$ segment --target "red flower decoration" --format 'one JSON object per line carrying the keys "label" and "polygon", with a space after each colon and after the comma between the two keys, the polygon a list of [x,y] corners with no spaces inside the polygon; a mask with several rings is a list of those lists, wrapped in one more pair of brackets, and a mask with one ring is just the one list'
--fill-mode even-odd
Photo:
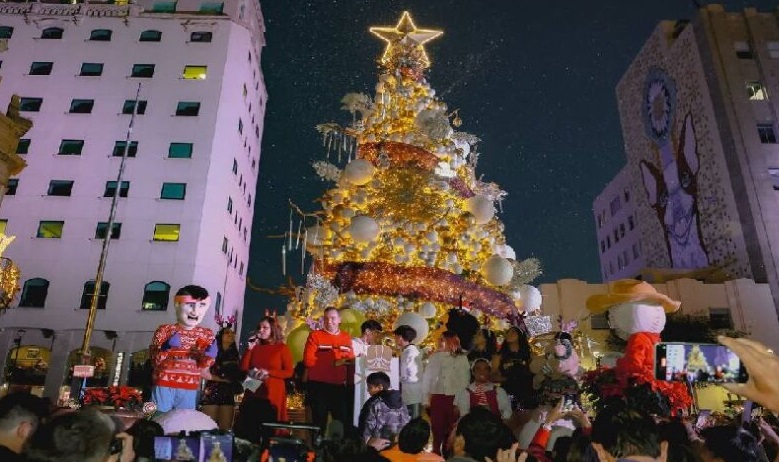
{"label": "red flower decoration", "polygon": [[125,386],[112,386],[110,387],[97,387],[87,388],[84,393],[82,400],[82,405],[90,405],[111,406],[117,409],[122,408],[135,408],[140,407],[143,403],[143,399],[141,394],[136,388]]}

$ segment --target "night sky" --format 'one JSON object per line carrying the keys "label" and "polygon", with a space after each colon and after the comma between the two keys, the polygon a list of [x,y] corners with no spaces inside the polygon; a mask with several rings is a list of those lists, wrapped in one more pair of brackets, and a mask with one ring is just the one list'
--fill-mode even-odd
{"label": "night sky", "polygon": [[[432,62],[427,79],[451,110],[459,108],[464,124],[458,129],[481,137],[478,174],[509,192],[499,218],[505,223],[507,241],[516,251],[518,260],[533,256],[540,259],[545,273],[535,284],[571,277],[595,283],[601,280],[591,201],[625,163],[615,92],[616,84],[661,19],[692,19],[693,1],[667,0],[528,1],[524,0],[296,0],[261,0],[267,31],[262,66],[269,95],[265,123],[248,274],[252,284],[273,289],[284,283],[280,265],[280,240],[267,238],[287,230],[289,217],[288,198],[308,211],[320,210],[314,201],[330,184],[322,181],[310,165],[313,160],[324,160],[325,151],[314,125],[325,122],[348,123],[351,114],[340,110],[340,98],[348,92],[364,92],[373,95],[377,77],[376,61],[385,44],[367,31],[370,26],[395,26],[403,10],[409,10],[418,28],[441,29],[445,34],[425,46]],[[285,299],[247,291],[244,325],[253,327],[265,308],[284,308]],[[732,12],[751,6],[767,12],[777,8],[777,0],[721,1]],[[304,281],[297,264],[289,264],[298,283]]]}

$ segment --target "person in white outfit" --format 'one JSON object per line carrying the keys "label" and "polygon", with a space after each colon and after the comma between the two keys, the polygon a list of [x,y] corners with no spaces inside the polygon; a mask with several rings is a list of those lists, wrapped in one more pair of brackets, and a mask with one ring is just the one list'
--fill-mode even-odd
{"label": "person in white outfit", "polygon": [[399,371],[402,397],[403,401],[407,406],[410,416],[413,418],[419,417],[421,413],[421,406],[423,401],[422,390],[422,379],[423,371],[422,356],[418,347],[413,342],[418,334],[413,327],[406,325],[402,325],[394,330],[396,345],[401,348]]}
{"label": "person in white outfit", "polygon": [[423,399],[430,418],[433,435],[433,451],[441,456],[444,443],[457,418],[454,403],[455,394],[466,388],[470,382],[470,367],[465,353],[462,349],[457,334],[451,331],[445,331],[440,339],[439,350],[431,356],[423,374]]}

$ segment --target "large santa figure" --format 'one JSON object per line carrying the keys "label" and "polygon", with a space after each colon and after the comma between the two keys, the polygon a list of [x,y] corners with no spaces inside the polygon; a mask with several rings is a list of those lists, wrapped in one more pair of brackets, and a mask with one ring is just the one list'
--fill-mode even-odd
{"label": "large santa figure", "polygon": [[188,285],[178,290],[174,298],[177,319],[177,323],[160,325],[155,332],[149,349],[153,367],[153,381],[152,398],[159,412],[166,412],[173,409],[196,409],[198,391],[201,378],[210,379],[209,368],[213,363],[218,351],[213,330],[199,326],[210,306],[210,298],[206,289],[195,285]]}
{"label": "large santa figure", "polygon": [[661,341],[660,335],[666,324],[666,315],[678,311],[681,303],[659,292],[649,283],[631,279],[624,279],[608,283],[608,293],[590,296],[586,302],[588,310],[594,315],[606,313],[610,326],[621,339],[628,341],[623,357],[616,361],[615,374],[622,387],[649,385],[654,392],[658,392],[667,398],[671,413],[675,414],[690,407],[692,401],[685,384],[680,382],[668,382],[656,380],[654,376],[654,361],[655,345]]}

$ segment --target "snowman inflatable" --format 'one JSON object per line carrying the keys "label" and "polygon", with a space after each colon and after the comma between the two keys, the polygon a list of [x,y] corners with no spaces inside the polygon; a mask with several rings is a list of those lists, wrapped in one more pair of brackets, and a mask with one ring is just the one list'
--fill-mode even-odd
{"label": "snowman inflatable", "polygon": [[648,384],[654,392],[658,392],[667,398],[671,413],[675,414],[690,407],[692,401],[685,383],[660,381],[654,379],[654,357],[655,345],[661,341],[660,335],[665,326],[666,315],[678,311],[680,303],[659,292],[650,283],[629,279],[624,279],[608,283],[608,293],[590,296],[586,302],[588,310],[594,315],[607,313],[609,325],[621,339],[628,341],[623,357],[617,360],[614,372],[622,388]]}

